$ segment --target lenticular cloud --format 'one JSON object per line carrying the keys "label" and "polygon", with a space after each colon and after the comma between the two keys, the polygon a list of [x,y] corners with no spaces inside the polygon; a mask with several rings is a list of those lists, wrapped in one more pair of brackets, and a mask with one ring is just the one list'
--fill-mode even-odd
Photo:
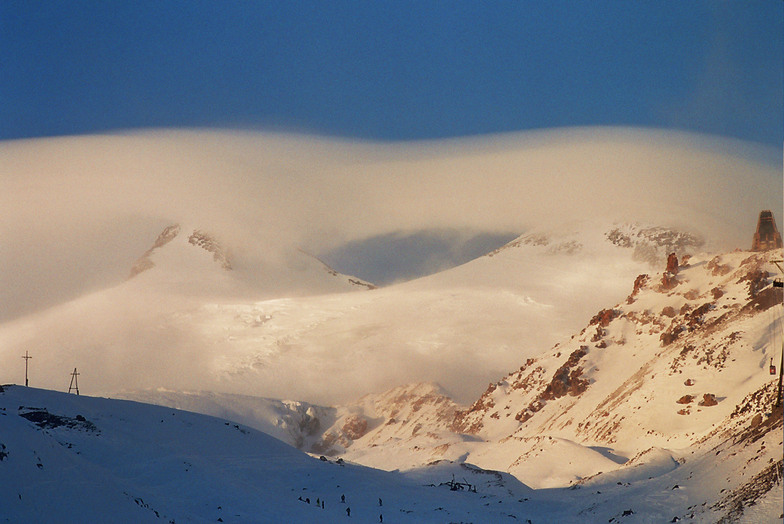
{"label": "lenticular cloud", "polygon": [[[640,222],[695,231],[713,248],[747,247],[759,209],[780,210],[782,195],[779,170],[767,161],[771,152],[734,142],[680,134],[624,129],[581,129],[420,143],[372,144],[299,136],[207,131],[167,131],[7,142],[0,144],[3,213],[0,217],[0,336],[4,369],[12,369],[25,348],[36,348],[39,379],[54,388],[79,357],[90,362],[102,390],[170,385],[193,388],[206,387],[272,396],[315,396],[332,388],[346,398],[379,384],[390,386],[427,377],[432,369],[444,369],[442,381],[456,385],[468,378],[478,390],[520,357],[520,346],[534,347],[569,329],[572,324],[550,324],[555,317],[573,321],[593,312],[594,303],[578,296],[566,316],[536,292],[536,264],[523,279],[520,267],[484,268],[495,276],[481,278],[467,270],[392,292],[338,302],[308,301],[307,295],[326,292],[317,263],[303,261],[302,252],[317,256],[354,241],[409,231],[465,230],[487,234],[535,231],[572,235],[586,222]],[[176,287],[162,276],[126,281],[133,264],[172,223],[209,232],[240,261],[233,275],[178,271],[176,259],[166,268]],[[591,279],[602,279],[602,266],[586,251],[571,263],[549,264],[550,284],[566,297],[587,277],[574,268],[585,267]],[[272,300],[284,301],[253,310],[253,315],[278,315],[261,330],[276,326],[291,332],[263,340],[232,332],[241,309],[226,309]],[[492,329],[506,337],[483,348],[476,335]],[[494,306],[512,315],[504,327],[492,322]],[[420,327],[409,314],[419,306],[432,313]],[[494,290],[514,275],[516,291],[502,295]],[[623,280],[616,288],[609,284],[600,287],[620,294],[630,284]],[[549,336],[536,338],[528,329],[535,324]],[[618,271],[619,278],[638,270],[630,266]],[[454,307],[438,296],[455,296]],[[346,388],[346,376],[360,386]],[[481,279],[488,293],[475,290]],[[213,322],[228,314],[225,324]]]}

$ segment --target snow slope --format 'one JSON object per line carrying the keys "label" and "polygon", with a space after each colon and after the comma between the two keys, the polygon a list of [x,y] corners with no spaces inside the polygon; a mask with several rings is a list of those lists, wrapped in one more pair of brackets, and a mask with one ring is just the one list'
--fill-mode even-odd
{"label": "snow slope", "polygon": [[[110,394],[123,389],[156,388],[215,391],[265,397],[294,399],[319,404],[347,403],[367,393],[378,393],[406,383],[438,382],[459,402],[472,402],[488,382],[572,332],[597,308],[622,298],[635,274],[651,269],[649,258],[638,256],[641,249],[620,245],[609,235],[620,227],[635,235],[646,227],[585,221],[568,230],[529,233],[499,251],[443,273],[364,293],[342,293],[252,301],[208,299],[148,320],[159,331],[135,330],[135,337],[149,332],[149,346],[158,346],[179,362],[183,357],[188,374],[157,378],[157,384],[138,375],[114,378],[114,389],[97,388]],[[701,241],[691,235],[668,230],[675,240],[640,238],[637,243],[662,256],[671,248],[685,253],[697,248]],[[199,360],[199,369],[192,369],[188,362]],[[117,343],[139,347],[137,340]],[[154,338],[163,337],[167,344],[156,343]]]}
{"label": "snow slope", "polygon": [[[21,523],[44,522],[76,523],[91,522],[143,523],[224,522],[272,523],[283,522],[347,522],[346,507],[351,509],[351,519],[377,523],[381,514],[386,522],[478,521],[515,522],[523,513],[517,501],[531,491],[509,476],[444,464],[435,469],[427,469],[413,477],[312,458],[264,434],[232,422],[171,409],[118,400],[86,397],[6,385],[0,395],[0,522]],[[477,493],[453,492],[444,487],[422,485],[449,481],[455,472],[477,486]],[[315,505],[324,500],[324,509]]]}
{"label": "snow slope", "polygon": [[[556,344],[551,351],[526,360],[518,370],[493,383],[471,407],[456,413],[451,436],[437,438],[425,448],[415,433],[377,449],[359,439],[346,449],[344,456],[382,467],[412,467],[412,454],[423,464],[432,453],[449,460],[463,460],[487,468],[510,472],[526,484],[539,489],[570,485],[578,489],[596,488],[610,500],[632,486],[631,493],[647,491],[644,504],[636,500],[634,511],[667,512],[678,519],[690,516],[709,522],[722,517],[770,522],[780,515],[782,430],[781,407],[773,410],[776,378],[768,373],[769,363],[779,361],[782,344],[782,293],[771,284],[779,251],[761,253],[735,252],[682,258],[680,268],[638,277],[625,301],[597,312],[581,332]],[[596,508],[585,515],[588,521],[619,517]],[[395,447],[410,451],[407,463],[395,463]],[[754,508],[757,518],[746,512],[759,501],[766,509]]]}
{"label": "snow slope", "polygon": [[[771,285],[776,253],[737,252],[681,257],[680,266],[631,279],[623,301],[598,311],[583,330],[555,345],[550,351],[526,359],[518,370],[491,384],[471,407],[457,405],[437,386],[430,384],[403,386],[330,409],[311,407],[305,449],[389,470],[409,470],[442,460],[473,463],[485,468],[508,472],[536,490],[536,500],[556,499],[574,492],[584,523],[623,517],[625,509],[633,509],[641,522],[660,522],[662,514],[712,523],[721,518],[752,522],[773,520],[780,514],[782,429],[780,408],[772,411],[776,379],[767,372],[771,359],[778,363],[783,338],[781,292]],[[146,397],[155,402],[188,402],[191,409],[205,410],[202,395],[150,394]],[[245,404],[263,405],[274,401],[246,398]],[[270,419],[245,421],[261,429]],[[225,405],[241,405],[236,399],[224,398]],[[565,523],[575,516],[556,512]],[[617,509],[626,501],[634,508]],[[289,428],[298,426],[279,417]]]}
{"label": "snow slope", "polygon": [[[182,411],[125,401],[86,397],[7,385],[0,394],[0,493],[1,521],[10,522],[347,522],[346,508],[351,507],[351,518],[364,522],[409,522],[646,522],[773,522],[781,516],[781,411],[759,418],[772,399],[773,387],[765,387],[759,395],[749,395],[725,423],[676,460],[666,451],[654,448],[634,458],[624,468],[587,478],[570,487],[531,490],[507,474],[443,460],[403,472],[384,472],[339,461],[309,457],[264,434],[233,422]],[[453,492],[445,484],[453,480],[471,487]],[[323,510],[314,503],[324,501]]]}

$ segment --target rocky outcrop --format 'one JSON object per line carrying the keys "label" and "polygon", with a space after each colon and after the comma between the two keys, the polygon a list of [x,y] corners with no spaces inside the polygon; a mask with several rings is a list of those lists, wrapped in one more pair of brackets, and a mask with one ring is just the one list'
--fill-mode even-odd
{"label": "rocky outcrop", "polygon": [[640,292],[640,291],[646,287],[649,280],[649,274],[639,274],[636,278],[634,282],[632,293],[626,298],[626,303],[630,305],[635,301],[637,296]]}
{"label": "rocky outcrop", "polygon": [[155,266],[151,259],[151,255],[155,250],[164,246],[176,237],[180,231],[180,224],[175,224],[165,228],[156,239],[152,247],[147,250],[133,265],[130,272],[129,279]]}
{"label": "rocky outcrop", "polygon": [[669,253],[667,261],[666,268],[662,276],[659,288],[660,292],[666,292],[671,290],[677,286],[679,282],[676,276],[678,273],[678,259],[675,253]]}
{"label": "rocky outcrop", "polygon": [[674,275],[677,275],[679,266],[678,259],[677,255],[673,252],[668,255],[666,267],[666,271]]}
{"label": "rocky outcrop", "polygon": [[[158,236],[153,244],[133,265],[129,277],[129,279],[156,266],[152,258],[155,251],[165,246],[177,237],[181,231],[181,227],[178,223],[165,228]],[[204,249],[213,254],[213,260],[226,270],[232,270],[230,258],[227,252],[215,238],[204,232],[197,229],[192,232],[188,238],[189,244]]]}
{"label": "rocky outcrop", "polygon": [[228,253],[214,237],[200,230],[194,230],[192,234],[189,236],[188,241],[192,245],[200,247],[213,254],[213,260],[226,270],[231,270],[232,267]]}
{"label": "rocky outcrop", "polygon": [[638,225],[627,225],[614,228],[605,235],[611,243],[620,247],[633,249],[633,256],[636,260],[640,260],[655,264],[665,255],[669,253],[682,253],[689,249],[701,247],[704,243],[701,238],[693,234],[663,227],[642,227]]}

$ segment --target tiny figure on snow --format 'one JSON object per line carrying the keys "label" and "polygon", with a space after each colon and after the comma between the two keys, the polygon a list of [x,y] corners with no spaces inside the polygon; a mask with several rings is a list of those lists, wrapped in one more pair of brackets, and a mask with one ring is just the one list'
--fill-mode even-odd
{"label": "tiny figure on snow", "polygon": [[343,493],[341,496],[341,503],[345,503],[345,496]]}
{"label": "tiny figure on snow", "polygon": [[378,500],[378,504],[379,506],[383,506],[382,500],[380,497]]}
{"label": "tiny figure on snow", "polygon": [[350,507],[347,507],[346,510],[347,516],[350,517]]}

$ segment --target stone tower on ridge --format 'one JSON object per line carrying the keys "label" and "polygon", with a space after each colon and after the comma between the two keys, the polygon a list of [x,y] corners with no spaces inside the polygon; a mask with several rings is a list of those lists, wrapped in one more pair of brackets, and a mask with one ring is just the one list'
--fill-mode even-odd
{"label": "stone tower on ridge", "polygon": [[762,210],[760,214],[756,231],[754,234],[751,251],[765,251],[773,249],[782,248],[782,238],[776,226],[775,220],[770,210]]}

